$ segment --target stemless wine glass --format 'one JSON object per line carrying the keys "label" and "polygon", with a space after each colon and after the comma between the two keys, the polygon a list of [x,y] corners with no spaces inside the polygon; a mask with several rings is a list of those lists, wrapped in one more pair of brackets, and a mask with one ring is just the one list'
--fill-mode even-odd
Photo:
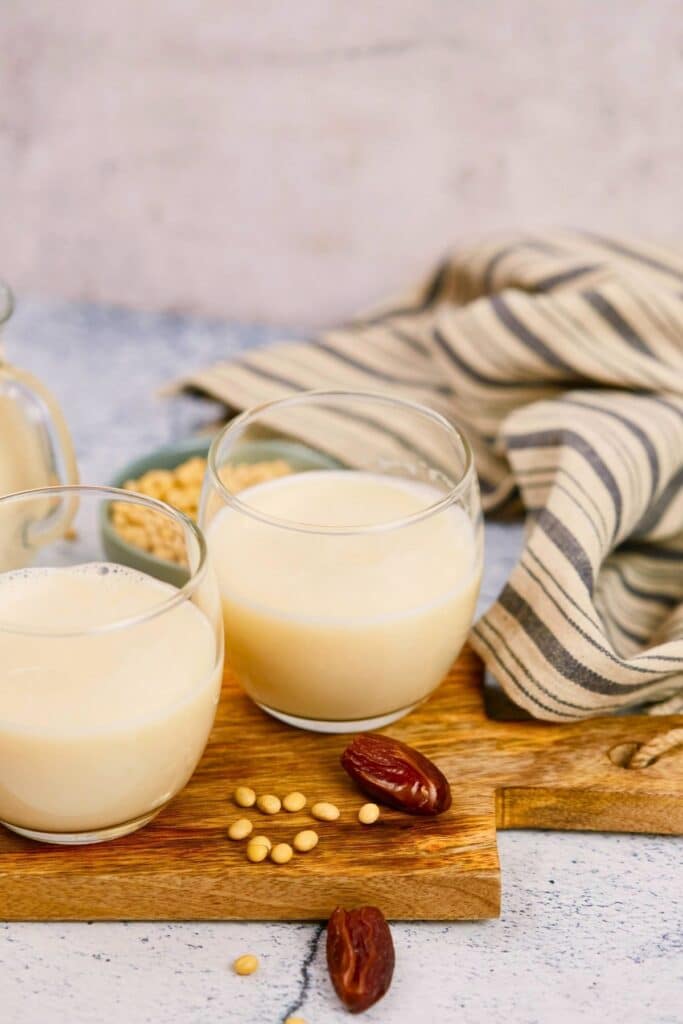
{"label": "stemless wine glass", "polygon": [[[145,825],[185,786],[201,757],[213,723],[220,690],[224,647],[219,596],[201,531],[190,519],[160,502],[126,491],[103,487],[61,486],[22,492],[0,498],[0,823],[26,837],[55,843],[78,844],[116,838]],[[142,552],[120,541],[114,525],[114,511],[118,520],[129,515],[173,536],[180,558],[171,581],[140,569]]]}
{"label": "stemless wine glass", "polygon": [[[264,404],[239,416],[218,435],[211,448],[199,515],[216,569],[222,601],[228,663],[245,690],[262,709],[292,725],[328,733],[380,727],[408,713],[438,686],[466,639],[474,614],[482,570],[483,532],[478,485],[468,441],[446,418],[425,407],[389,396],[343,391],[315,391]],[[243,467],[257,461],[259,470]]]}

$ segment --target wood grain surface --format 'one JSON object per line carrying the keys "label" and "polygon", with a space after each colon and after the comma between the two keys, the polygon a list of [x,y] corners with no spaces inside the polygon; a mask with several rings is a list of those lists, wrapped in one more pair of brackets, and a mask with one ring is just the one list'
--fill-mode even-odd
{"label": "wood grain surface", "polygon": [[[619,717],[563,725],[489,720],[484,712],[480,662],[466,649],[435,697],[386,732],[417,747],[437,762],[451,781],[454,796],[452,810],[435,819],[417,819],[386,809],[376,825],[364,828],[355,819],[363,798],[338,765],[345,738],[312,734],[289,728],[261,713],[227,677],[214,731],[204,757],[190,784],[152,823],[136,834],[105,844],[71,849],[34,843],[0,829],[0,918],[5,920],[98,919],[179,920],[230,919],[302,920],[326,918],[337,904],[375,903],[392,919],[443,920],[489,918],[499,914],[501,885],[495,828],[593,829],[683,834],[683,753],[678,746],[639,771],[622,766],[625,754],[671,728],[683,726],[683,717]],[[321,836],[317,849],[282,866],[248,863],[244,845],[226,839],[228,823],[245,814],[254,821],[256,832],[269,835],[273,841],[289,841],[303,827],[315,827]],[[229,797],[239,782],[280,795],[297,788],[310,800],[333,800],[342,810],[338,823],[314,823],[308,812],[267,816],[235,807]]]}

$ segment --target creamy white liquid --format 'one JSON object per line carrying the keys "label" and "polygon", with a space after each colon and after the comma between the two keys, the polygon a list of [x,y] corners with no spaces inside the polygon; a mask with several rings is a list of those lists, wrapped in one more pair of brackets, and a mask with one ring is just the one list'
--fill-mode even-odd
{"label": "creamy white liquid", "polygon": [[40,435],[27,413],[14,398],[0,394],[0,496],[9,493],[42,486],[46,486],[54,481],[50,479]]}
{"label": "creamy white liquid", "polygon": [[[47,486],[56,482],[50,471],[40,432],[25,408],[12,397],[0,393],[0,496],[20,491]],[[23,544],[23,531],[27,517],[26,505],[3,505],[0,509],[0,572],[24,566],[30,560],[31,552]],[[50,513],[50,503],[36,500],[30,506],[30,519],[39,521]],[[63,532],[70,524],[69,516],[55,520],[55,528]]]}
{"label": "creamy white liquid", "polygon": [[[260,704],[292,716],[328,721],[363,720],[406,708],[427,696],[443,678],[466,638],[472,620],[480,582],[481,567],[471,523],[462,508],[451,507],[407,527],[350,535],[303,532],[274,526],[227,507],[208,525],[208,540],[222,595],[228,660],[247,692]],[[380,524],[414,514],[443,497],[436,489],[397,478],[352,471],[320,471],[292,475],[242,491],[238,497],[254,509],[293,522],[340,527]]]}
{"label": "creamy white liquid", "polygon": [[[119,825],[161,806],[185,785],[201,756],[213,722],[220,689],[222,666],[216,650],[216,636],[206,616],[187,600],[146,621],[86,635],[81,633],[155,609],[177,592],[174,588],[122,566],[95,564],[65,569],[27,569],[0,575],[0,821],[37,830],[71,833]],[[11,631],[11,624],[21,627],[28,622],[33,630],[43,629],[54,635],[29,635]]]}

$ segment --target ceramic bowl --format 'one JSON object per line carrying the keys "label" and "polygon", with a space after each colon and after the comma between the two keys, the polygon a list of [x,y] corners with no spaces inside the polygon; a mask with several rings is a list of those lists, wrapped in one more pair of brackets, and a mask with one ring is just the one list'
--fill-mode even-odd
{"label": "ceramic bowl", "polygon": [[[103,545],[106,556],[109,560],[132,567],[175,586],[181,586],[187,580],[187,570],[173,563],[150,554],[127,542],[116,531],[107,512],[103,509],[101,523]],[[338,468],[340,463],[300,443],[293,441],[263,439],[241,443],[238,461],[248,463],[284,459],[296,470]],[[197,456],[206,458],[212,439],[208,438],[191,438],[156,449],[132,461],[120,469],[109,482],[112,486],[122,487],[127,480],[139,478],[151,469],[173,469],[189,459]]]}

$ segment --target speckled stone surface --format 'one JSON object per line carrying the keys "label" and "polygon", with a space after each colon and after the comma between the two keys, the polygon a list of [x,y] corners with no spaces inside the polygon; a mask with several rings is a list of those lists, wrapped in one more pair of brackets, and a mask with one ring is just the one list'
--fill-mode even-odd
{"label": "speckled stone surface", "polygon": [[[665,837],[520,832],[499,834],[504,891],[501,920],[481,923],[395,925],[397,964],[394,983],[387,997],[364,1017],[368,1022],[438,1024],[566,1024],[679,1024],[683,1019],[683,839]],[[15,924],[0,924],[0,1021],[57,1024],[157,1024],[277,1024],[293,1013],[311,1024],[334,1024],[350,1018],[339,1008],[326,975],[322,928],[303,924]],[[187,397],[160,399],[154,392],[175,375],[276,335],[272,330],[99,308],[25,301],[7,330],[8,356],[41,376],[61,400],[74,433],[84,481],[104,483],[120,464],[150,448],[209,425],[220,411],[212,403]],[[493,599],[516,556],[522,534],[517,527],[493,526],[487,531],[487,565],[482,604]],[[233,958],[249,950],[261,957],[261,970],[254,976],[238,979],[229,968]]]}

